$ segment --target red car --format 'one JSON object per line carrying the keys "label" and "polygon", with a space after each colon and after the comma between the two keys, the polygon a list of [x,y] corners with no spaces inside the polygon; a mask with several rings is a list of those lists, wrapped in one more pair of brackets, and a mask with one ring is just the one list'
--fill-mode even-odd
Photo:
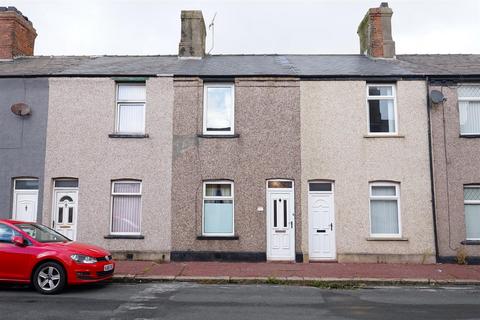
{"label": "red car", "polygon": [[115,264],[110,253],[103,249],[95,246],[74,242],[54,230],[37,223],[8,220],[0,220],[0,282],[32,283],[38,292],[45,294],[52,294],[60,292],[67,285],[89,283],[103,281],[111,278],[114,272]]}

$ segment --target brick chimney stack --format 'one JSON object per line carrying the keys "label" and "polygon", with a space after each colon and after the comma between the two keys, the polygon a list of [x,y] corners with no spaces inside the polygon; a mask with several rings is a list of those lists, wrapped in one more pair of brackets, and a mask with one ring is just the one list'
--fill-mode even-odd
{"label": "brick chimney stack", "polygon": [[34,44],[37,34],[31,21],[18,10],[14,7],[0,7],[0,59],[12,59],[18,56],[32,56],[34,52]]}
{"label": "brick chimney stack", "polygon": [[189,11],[181,11],[181,38],[179,46],[178,58],[202,59],[205,55],[206,32],[205,23],[203,18],[202,11],[193,10]]}
{"label": "brick chimney stack", "polygon": [[358,27],[357,33],[358,33],[360,40],[360,53],[375,58],[395,58],[395,43],[392,38],[391,23],[391,19],[393,12],[391,8],[389,8],[387,2],[382,2],[379,8],[370,8],[361,22]]}

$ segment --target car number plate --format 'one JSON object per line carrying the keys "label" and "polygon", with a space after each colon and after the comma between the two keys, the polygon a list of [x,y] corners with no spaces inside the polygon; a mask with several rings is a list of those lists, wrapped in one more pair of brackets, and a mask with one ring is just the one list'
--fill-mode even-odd
{"label": "car number plate", "polygon": [[111,271],[113,268],[113,264],[109,264],[104,266],[104,271]]}

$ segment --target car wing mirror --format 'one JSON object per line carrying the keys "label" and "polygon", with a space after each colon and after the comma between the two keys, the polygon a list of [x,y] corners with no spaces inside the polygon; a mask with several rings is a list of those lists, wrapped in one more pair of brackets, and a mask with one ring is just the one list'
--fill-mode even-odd
{"label": "car wing mirror", "polygon": [[15,244],[17,246],[22,247],[26,246],[25,239],[21,236],[13,236],[12,239],[13,244]]}

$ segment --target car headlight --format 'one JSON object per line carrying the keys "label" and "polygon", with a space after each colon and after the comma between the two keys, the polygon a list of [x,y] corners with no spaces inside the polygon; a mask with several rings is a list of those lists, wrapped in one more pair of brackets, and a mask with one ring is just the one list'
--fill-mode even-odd
{"label": "car headlight", "polygon": [[78,254],[75,254],[71,255],[72,260],[73,260],[78,263],[87,264],[92,264],[97,262],[97,259],[94,258],[89,256]]}

